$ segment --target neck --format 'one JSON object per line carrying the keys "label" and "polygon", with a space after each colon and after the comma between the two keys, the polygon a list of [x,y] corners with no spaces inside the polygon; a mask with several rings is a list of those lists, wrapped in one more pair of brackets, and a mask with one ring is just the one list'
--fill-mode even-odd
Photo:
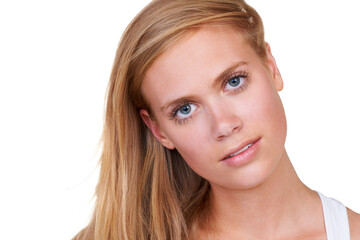
{"label": "neck", "polygon": [[[302,224],[304,228],[309,227],[310,222],[306,218],[306,214],[310,214],[316,212],[317,215],[322,214],[319,210],[320,201],[316,193],[304,185],[298,177],[287,155],[285,150],[284,154],[275,170],[267,180],[258,186],[250,189],[242,190],[221,190],[213,188],[211,194],[211,220],[214,224],[212,226],[211,234],[224,236],[223,233],[227,233],[226,239],[238,239],[242,238],[261,239],[278,239],[280,236],[290,236],[293,229],[300,229]],[[314,222],[310,224],[319,224]]]}

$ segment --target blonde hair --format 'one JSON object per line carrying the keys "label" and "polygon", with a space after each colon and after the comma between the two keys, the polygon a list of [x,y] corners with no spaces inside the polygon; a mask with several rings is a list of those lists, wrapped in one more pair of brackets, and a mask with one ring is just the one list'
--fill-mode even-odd
{"label": "blonde hair", "polygon": [[205,24],[224,24],[232,27],[242,33],[261,59],[266,55],[263,26],[261,19],[255,10],[241,0],[157,0],[152,2],[141,11],[130,24],[123,35],[117,50],[108,88],[105,120],[103,134],[103,152],[100,160],[101,164],[100,176],[96,191],[96,203],[92,220],[86,229],[80,232],[74,239],[94,239],[98,240],[109,239],[141,240],[150,239],[189,239],[198,221],[206,218],[209,204],[210,184],[206,181],[191,170],[177,151],[167,149],[158,142],[141,120],[138,109],[150,109],[140,92],[141,82],[146,72],[159,55],[173,45],[187,32],[200,27]]}

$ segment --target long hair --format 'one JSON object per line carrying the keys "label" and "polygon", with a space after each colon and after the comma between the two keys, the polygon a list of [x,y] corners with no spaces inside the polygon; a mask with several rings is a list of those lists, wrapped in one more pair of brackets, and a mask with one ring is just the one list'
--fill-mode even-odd
{"label": "long hair", "polygon": [[151,113],[151,109],[141,94],[140,89],[143,78],[146,72],[157,57],[176,43],[186,32],[195,30],[206,24],[221,24],[230,26],[237,30],[244,36],[260,58],[264,58],[266,54],[263,25],[260,17],[255,10],[241,0],[155,0],[143,9],[128,26],[121,39],[117,51],[108,87],[105,120],[103,134],[103,150],[100,161],[101,165],[99,181],[96,190],[96,202],[93,217],[87,228],[81,231],[74,239],[118,240],[173,239],[171,240],[189,239],[192,232],[196,226],[197,222],[206,218],[209,204],[210,184],[191,170],[177,151],[167,149],[160,144],[141,120],[139,113],[139,109],[147,109]]}

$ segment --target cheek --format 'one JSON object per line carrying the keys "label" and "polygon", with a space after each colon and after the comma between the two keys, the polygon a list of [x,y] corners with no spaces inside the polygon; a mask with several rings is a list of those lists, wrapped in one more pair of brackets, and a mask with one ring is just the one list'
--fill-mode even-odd
{"label": "cheek", "polygon": [[256,128],[260,132],[269,132],[273,135],[276,135],[276,141],[279,136],[282,140],[286,135],[286,119],[284,109],[280,98],[276,90],[274,90],[270,83],[270,79],[265,79],[262,85],[257,87],[256,94],[252,94],[250,99],[248,99],[248,104],[246,104],[246,108],[243,109],[243,114],[244,122],[248,126],[252,128]]}
{"label": "cheek", "polygon": [[272,141],[280,143],[282,147],[285,142],[286,134],[287,130],[285,113],[280,97],[276,91],[270,92],[264,93],[264,98],[262,98],[262,103],[259,103],[259,110],[263,113],[262,117],[262,121],[264,126],[270,133],[271,138],[272,136]]}
{"label": "cheek", "polygon": [[172,126],[168,129],[167,133],[170,138],[175,146],[177,150],[191,168],[196,172],[201,175],[203,175],[204,169],[207,165],[210,160],[209,156],[215,155],[214,150],[211,146],[209,139],[209,128],[208,124],[204,124],[204,121],[199,121],[198,118],[187,125],[185,126],[178,126],[176,127]]}
{"label": "cheek", "polygon": [[187,164],[191,169],[199,175],[205,178],[209,177],[209,173],[212,170],[208,168],[209,164],[212,160],[204,156],[209,156],[209,152],[204,148],[209,145],[205,143],[201,145],[201,141],[194,142],[188,141],[183,145],[178,145],[177,148],[176,148]]}
{"label": "cheek", "polygon": [[176,136],[170,135],[176,148],[183,157],[185,159],[201,159],[208,150],[209,144],[209,139],[207,133],[207,124],[199,124],[196,122],[202,122],[200,121],[194,122],[185,129],[181,129],[181,131],[173,131],[177,133]]}

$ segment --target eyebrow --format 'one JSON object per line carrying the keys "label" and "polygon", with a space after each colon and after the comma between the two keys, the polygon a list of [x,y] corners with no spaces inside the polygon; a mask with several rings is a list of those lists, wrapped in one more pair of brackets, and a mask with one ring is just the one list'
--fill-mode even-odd
{"label": "eyebrow", "polygon": [[238,61],[233,65],[229,67],[218,75],[215,80],[213,84],[213,87],[215,87],[221,83],[238,68],[243,65],[245,65],[249,63],[245,61]]}
{"label": "eyebrow", "polygon": [[188,96],[184,96],[167,103],[160,108],[160,111],[163,111],[171,106],[176,106],[181,104],[185,102],[190,102],[191,100],[189,99],[194,99],[194,96],[190,95],[186,95]]}
{"label": "eyebrow", "polygon": [[[219,74],[215,79],[213,83],[213,87],[215,87],[221,83],[240,66],[248,64],[248,62],[244,61],[238,61],[233,65],[229,67]],[[194,96],[191,95],[187,95],[171,101],[164,104],[160,109],[161,112],[170,107],[170,106],[179,105],[185,102],[190,102],[191,100],[189,99],[194,99]]]}

